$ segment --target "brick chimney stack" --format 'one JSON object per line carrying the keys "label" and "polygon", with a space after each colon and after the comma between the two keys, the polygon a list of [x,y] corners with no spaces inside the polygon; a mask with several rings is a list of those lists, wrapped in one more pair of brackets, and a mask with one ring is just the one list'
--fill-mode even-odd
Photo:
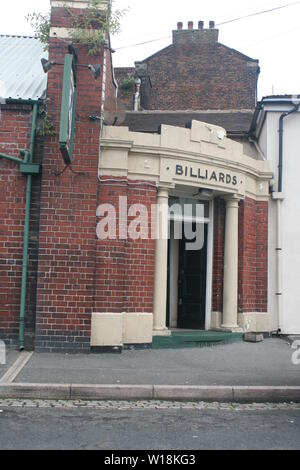
{"label": "brick chimney stack", "polygon": [[218,41],[219,30],[215,28],[215,22],[210,20],[209,24],[209,28],[204,28],[204,21],[200,20],[198,23],[198,29],[194,29],[194,22],[188,20],[187,29],[183,29],[183,23],[178,21],[177,26],[177,30],[173,30],[173,44],[178,44],[176,45],[191,43],[196,44],[216,44]]}

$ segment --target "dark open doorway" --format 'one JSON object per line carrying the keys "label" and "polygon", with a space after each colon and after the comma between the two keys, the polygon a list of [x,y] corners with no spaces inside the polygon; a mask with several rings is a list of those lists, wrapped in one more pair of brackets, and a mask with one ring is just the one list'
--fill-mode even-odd
{"label": "dark open doorway", "polygon": [[207,225],[204,226],[205,234],[204,245],[202,249],[197,251],[186,251],[186,240],[184,237],[179,244],[179,268],[178,291],[178,328],[191,329],[205,329],[206,294],[207,257]]}
{"label": "dark open doorway", "polygon": [[176,272],[176,283],[177,290],[176,294],[177,312],[177,321],[176,327],[182,329],[194,329],[205,330],[206,308],[207,267],[207,253],[208,231],[208,224],[204,224],[204,244],[201,250],[191,251],[186,250],[186,241],[185,237],[178,241],[175,248],[169,249],[169,259],[168,268],[169,272],[168,279],[168,318],[167,326],[172,327],[170,320],[170,278],[175,275],[170,270],[174,269],[174,261],[170,258],[176,256],[177,259],[175,264],[178,264],[178,275]]}

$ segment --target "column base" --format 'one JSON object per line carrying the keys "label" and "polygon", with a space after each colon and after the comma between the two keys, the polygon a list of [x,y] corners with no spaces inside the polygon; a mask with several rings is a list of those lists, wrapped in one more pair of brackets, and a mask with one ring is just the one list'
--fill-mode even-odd
{"label": "column base", "polygon": [[237,325],[221,325],[221,327],[217,329],[217,331],[221,331],[231,333],[242,333],[244,332],[243,328],[242,328]]}
{"label": "column base", "polygon": [[171,336],[172,332],[166,328],[164,329],[154,329],[153,332],[153,336]]}

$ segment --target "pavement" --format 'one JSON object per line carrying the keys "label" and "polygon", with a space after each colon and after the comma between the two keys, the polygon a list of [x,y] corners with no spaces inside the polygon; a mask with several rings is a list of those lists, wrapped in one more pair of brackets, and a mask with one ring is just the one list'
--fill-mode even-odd
{"label": "pavement", "polygon": [[6,363],[5,365],[1,365],[0,363],[0,381],[1,379],[1,378],[11,367],[19,356],[20,354],[17,350],[9,349],[7,350],[6,351]]}
{"label": "pavement", "polygon": [[292,361],[293,350],[288,339],[270,338],[260,343],[249,343],[243,342],[204,348],[153,350],[127,350],[120,354],[106,354],[74,355],[50,353],[18,353],[9,349],[7,356],[7,366],[0,366],[0,398],[83,399],[89,400],[98,399],[134,400],[138,399],[223,401],[228,402],[281,402],[285,401],[300,402],[300,365],[294,365]]}

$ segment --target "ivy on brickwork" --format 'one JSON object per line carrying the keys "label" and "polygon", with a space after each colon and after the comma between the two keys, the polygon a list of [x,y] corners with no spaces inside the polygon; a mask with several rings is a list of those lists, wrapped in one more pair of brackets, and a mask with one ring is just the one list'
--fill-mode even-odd
{"label": "ivy on brickwork", "polygon": [[[109,6],[106,12],[100,11],[99,6],[102,0],[89,0],[86,9],[83,9],[81,15],[75,15],[74,11],[66,5],[64,7],[72,18],[72,27],[69,31],[70,36],[74,42],[87,47],[89,55],[94,55],[100,52],[108,33],[112,34],[116,34],[120,32],[121,22],[122,17],[127,13],[128,9],[121,9],[114,10]],[[50,37],[50,14],[33,13],[27,15],[26,18],[30,23],[35,32],[35,36],[41,41],[44,46],[44,50],[48,50]]]}
{"label": "ivy on brickwork", "polygon": [[87,47],[89,55],[95,55],[100,51],[108,33],[113,34],[117,34],[120,30],[120,25],[121,19],[125,14],[127,10],[112,10],[109,6],[106,13],[103,13],[103,11],[99,10],[99,4],[102,0],[89,0],[87,8],[83,10],[82,14],[79,16],[75,16],[72,10],[68,9],[73,19],[73,27],[70,31],[70,35],[75,42]]}
{"label": "ivy on brickwork", "polygon": [[53,136],[55,135],[55,131],[53,122],[47,111],[45,106],[41,106],[39,109],[38,114],[38,118],[37,135],[42,136]]}

